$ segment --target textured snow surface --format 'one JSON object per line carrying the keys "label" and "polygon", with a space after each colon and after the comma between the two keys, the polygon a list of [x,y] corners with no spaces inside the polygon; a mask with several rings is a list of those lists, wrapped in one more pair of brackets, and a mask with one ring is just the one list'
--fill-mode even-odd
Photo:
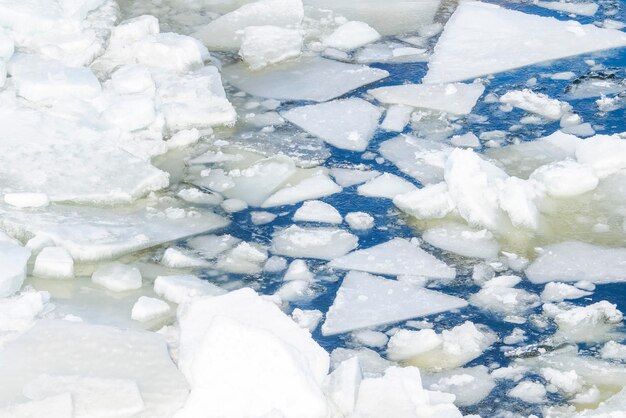
{"label": "textured snow surface", "polygon": [[[465,80],[513,69],[537,63],[600,50],[626,46],[626,33],[611,29],[601,29],[591,25],[583,25],[574,21],[560,21],[554,18],[542,17],[503,8],[499,6],[486,3],[470,1],[460,3],[454,14],[447,23],[430,59],[428,72],[424,78],[424,83],[441,83]],[[513,49],[516,53],[510,54]]]}
{"label": "textured snow surface", "polygon": [[413,318],[465,307],[467,303],[462,299],[418,287],[412,284],[389,279],[360,272],[351,272],[346,275],[322,326],[322,334],[327,335],[337,334],[357,329],[387,324]]}

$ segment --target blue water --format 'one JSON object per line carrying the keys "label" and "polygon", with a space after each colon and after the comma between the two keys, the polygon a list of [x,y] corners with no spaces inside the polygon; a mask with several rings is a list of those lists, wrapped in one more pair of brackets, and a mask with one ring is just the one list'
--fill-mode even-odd
{"label": "blue water", "polygon": [[[529,78],[536,76],[538,83],[533,90],[570,103],[576,112],[600,134],[612,134],[626,131],[626,117],[624,108],[604,114],[599,113],[594,98],[573,101],[565,97],[565,89],[573,80],[555,80],[543,78],[539,74],[572,71],[578,76],[589,73],[589,67],[584,61],[591,59],[610,70],[615,70],[618,77],[626,78],[626,48],[578,56],[498,74],[489,81],[484,94],[494,93],[500,95],[509,90],[524,88]],[[358,196],[355,186],[344,189],[342,193],[321,199],[337,208],[342,215],[352,211],[366,211],[374,216],[376,226],[373,230],[358,234],[360,247],[364,248],[384,242],[394,237],[412,237],[419,234],[404,223],[401,215],[387,199],[375,199]],[[509,334],[516,327],[522,327],[527,332],[527,344],[538,343],[554,332],[554,327],[541,330],[525,325],[517,325],[503,322],[501,317],[468,306],[458,312],[440,314],[429,318],[438,331],[458,325],[467,320],[486,325],[503,337]],[[281,215],[270,225],[256,226],[251,223],[249,210],[232,215],[233,222],[225,232],[248,241],[269,244],[274,230],[290,225],[292,215],[299,205],[268,210]],[[458,121],[463,127],[458,133],[472,132],[478,135],[482,132],[497,130],[507,131],[513,125],[518,125],[523,111],[502,112],[497,104],[488,104],[480,99],[472,114],[487,117],[486,122],[472,116]],[[501,381],[496,389],[484,400],[475,406],[463,408],[463,413],[478,413],[487,418],[505,410],[527,415],[532,413],[540,415],[539,407],[515,401],[504,394],[514,384],[509,381]],[[307,260],[320,279],[317,296],[313,300],[292,304],[293,308],[328,310],[345,273],[326,270],[322,261]],[[426,63],[372,65],[390,72],[389,78],[349,93],[344,97],[362,97],[367,89],[380,86],[420,82],[427,69]],[[377,170],[395,174],[415,183],[415,179],[409,178],[388,162],[378,164],[371,160],[362,160],[361,154],[331,148],[332,154],[325,165],[329,167],[364,163]],[[577,304],[586,305],[605,299],[616,304],[621,311],[626,312],[626,284],[599,285],[590,297],[573,301]],[[240,281],[266,294],[274,292],[280,285],[281,273],[264,275],[249,277],[233,276],[222,276],[220,282]],[[456,281],[437,289],[446,293],[466,298],[480,289],[471,281],[471,269],[462,264]],[[512,135],[525,142],[550,134],[559,128],[557,122],[540,125],[526,125]],[[509,361],[500,350],[504,343],[495,344],[482,355],[467,365],[507,365]],[[318,328],[312,336],[328,351],[351,344],[346,335],[327,337],[321,336]],[[525,12],[564,19],[562,14],[527,4],[496,2]],[[368,150],[377,153],[380,143],[398,134],[379,132],[370,144]],[[626,17],[625,2],[605,2],[604,7],[618,8],[618,13],[611,19],[624,21]],[[518,286],[537,294],[544,288],[524,281]],[[456,261],[448,254],[433,250],[436,255],[452,264]],[[557,404],[562,402],[558,395],[549,394],[549,400]],[[578,17],[580,23],[592,23],[592,18]],[[378,328],[383,331],[404,324],[400,323]],[[282,108],[288,108],[303,103],[285,103]],[[540,306],[528,314],[541,312]],[[536,380],[541,381],[541,376],[532,376]],[[409,127],[404,133],[411,133]]]}

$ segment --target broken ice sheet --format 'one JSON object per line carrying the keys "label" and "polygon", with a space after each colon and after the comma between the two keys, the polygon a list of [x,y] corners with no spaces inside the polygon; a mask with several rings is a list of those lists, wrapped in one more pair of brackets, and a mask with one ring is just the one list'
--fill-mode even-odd
{"label": "broken ice sheet", "polygon": [[626,33],[615,30],[598,28],[593,25],[583,25],[574,21],[560,21],[554,18],[543,17],[506,9],[496,5],[479,2],[462,2],[448,21],[429,61],[429,70],[423,80],[424,83],[439,83],[465,80],[522,67],[546,61],[597,51],[626,46]]}
{"label": "broken ice sheet", "polygon": [[393,323],[413,318],[465,307],[468,303],[462,299],[426,289],[407,283],[388,279],[361,272],[349,272],[344,279],[335,299],[326,316],[326,320],[322,327],[322,335],[333,335],[358,329]]}
{"label": "broken ice sheet", "polygon": [[35,237],[52,241],[56,245],[66,248],[76,261],[94,261],[113,258],[128,253],[158,245],[162,243],[224,227],[228,224],[228,220],[205,209],[189,209],[178,208],[175,204],[152,207],[142,207],[143,201],[133,206],[110,208],[100,208],[81,206],[52,205],[42,210],[36,209],[26,212],[12,209],[4,205],[0,205],[0,226],[11,235],[26,240]]}
{"label": "broken ice sheet", "polygon": [[306,57],[293,62],[286,63],[275,66],[269,70],[253,72],[249,71],[245,64],[239,63],[228,66],[223,69],[223,76],[224,80],[239,89],[256,96],[276,99],[293,100],[306,100],[320,102],[331,100],[362,86],[375,82],[388,76],[388,72],[384,70],[358,65],[343,63],[318,57]]}
{"label": "broken ice sheet", "polygon": [[330,267],[343,270],[355,270],[388,275],[412,275],[423,276],[432,278],[451,279],[455,277],[455,270],[422,249],[416,244],[402,238],[395,238],[387,242],[368,248],[355,251],[345,256],[334,259],[329,263]]}

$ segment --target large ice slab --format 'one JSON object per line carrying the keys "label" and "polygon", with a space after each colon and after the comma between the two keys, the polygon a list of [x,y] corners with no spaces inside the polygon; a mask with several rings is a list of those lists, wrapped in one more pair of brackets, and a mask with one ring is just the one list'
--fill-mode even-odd
{"label": "large ice slab", "polygon": [[190,382],[193,389],[180,416],[194,418],[199,416],[214,417],[242,417],[265,416],[272,412],[291,418],[314,418],[327,416],[326,400],[321,389],[322,381],[328,372],[329,364],[329,354],[313,340],[308,331],[301,328],[276,306],[255,293],[252,289],[244,288],[222,296],[199,298],[181,308],[178,315],[180,326],[180,357],[179,366]]}
{"label": "large ice slab", "polygon": [[91,127],[23,108],[12,108],[8,106],[0,109],[0,123],[3,127],[0,137],[0,189],[3,193],[12,192],[46,193],[52,201],[71,201],[83,203],[113,203],[130,202],[151,191],[158,190],[169,185],[169,175],[146,162],[121,149],[105,134]]}
{"label": "large ice slab", "polygon": [[455,278],[455,270],[422,249],[416,244],[401,238],[396,238],[387,242],[365,249],[355,251],[349,254],[331,261],[328,265],[334,268],[345,270],[354,270],[389,275],[413,275],[448,279]]}
{"label": "large ice slab", "polygon": [[364,151],[377,128],[380,117],[382,113],[381,109],[360,98],[351,98],[295,108],[281,113],[284,118],[313,135],[321,138],[331,145],[341,149],[357,151]]}
{"label": "large ice slab", "polygon": [[468,303],[462,299],[437,292],[418,287],[412,284],[384,278],[361,272],[349,272],[344,279],[335,299],[326,316],[326,320],[322,327],[322,335],[333,335],[357,329],[382,325],[465,307]]}
{"label": "large ice slab", "polygon": [[541,254],[526,270],[526,275],[532,283],[544,283],[554,281],[578,281],[585,280],[597,283],[626,282],[626,248],[608,248],[575,241],[568,241],[557,244],[546,246]]}
{"label": "large ice slab", "polygon": [[[140,412],[141,416],[160,417],[170,417],[183,404],[188,392],[187,385],[182,374],[176,369],[169,356],[165,342],[161,336],[148,332],[124,330],[111,327],[64,321],[41,320],[32,328],[0,350],[0,371],[4,377],[0,382],[0,406],[23,400],[23,393],[35,399],[71,392],[73,398],[75,417],[113,416],[118,417]],[[131,399],[128,388],[139,392]]]}
{"label": "large ice slab", "polygon": [[362,86],[372,83],[388,76],[388,71],[360,65],[349,64],[318,57],[302,58],[298,61],[286,63],[272,67],[271,71],[264,71],[250,72],[245,64],[239,63],[228,66],[223,69],[223,76],[226,81],[239,89],[256,96],[287,100],[307,100],[321,102],[333,99]]}
{"label": "large ice slab", "polygon": [[484,86],[479,83],[466,84],[462,83],[450,83],[448,84],[407,84],[391,86],[387,86],[368,90],[368,93],[381,103],[406,105],[419,108],[426,108],[461,115],[469,114],[484,90]]}
{"label": "large ice slab", "polygon": [[574,21],[561,21],[554,18],[536,16],[481,2],[462,2],[447,23],[430,59],[428,72],[422,81],[426,83],[440,83],[465,80],[477,77],[509,70],[546,61],[602,50],[626,46],[626,33],[611,29],[602,29],[590,24],[584,25]]}
{"label": "large ice slab", "polygon": [[0,205],[0,227],[12,235],[25,240],[35,236],[43,240],[50,240],[56,245],[67,249],[75,261],[93,261],[113,258],[123,254],[147,248],[177,239],[221,228],[228,224],[228,220],[207,210],[193,209],[187,210],[173,207],[159,208],[152,207],[144,208],[140,206],[111,209],[95,208],[84,206],[51,206],[43,210],[39,209],[26,212],[11,209]]}

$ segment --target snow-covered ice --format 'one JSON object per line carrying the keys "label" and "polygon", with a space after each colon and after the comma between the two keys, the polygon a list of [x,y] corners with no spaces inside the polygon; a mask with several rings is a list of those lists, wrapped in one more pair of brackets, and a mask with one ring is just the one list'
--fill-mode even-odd
{"label": "snow-covered ice", "polygon": [[308,222],[315,222],[335,224],[339,224],[342,222],[343,218],[337,210],[330,204],[317,200],[305,201],[301,207],[296,210],[293,217],[293,221]]}
{"label": "snow-covered ice", "polygon": [[305,228],[294,225],[278,231],[273,236],[271,251],[276,254],[292,257],[317,258],[318,259],[330,260],[344,255],[354,249],[358,243],[358,238],[350,233],[338,228]]}
{"label": "snow-covered ice", "polygon": [[158,295],[171,302],[179,304],[196,297],[200,297],[209,295],[216,296],[226,293],[226,291],[211,283],[192,275],[171,275],[169,276],[157,276],[154,282],[154,292]]}

